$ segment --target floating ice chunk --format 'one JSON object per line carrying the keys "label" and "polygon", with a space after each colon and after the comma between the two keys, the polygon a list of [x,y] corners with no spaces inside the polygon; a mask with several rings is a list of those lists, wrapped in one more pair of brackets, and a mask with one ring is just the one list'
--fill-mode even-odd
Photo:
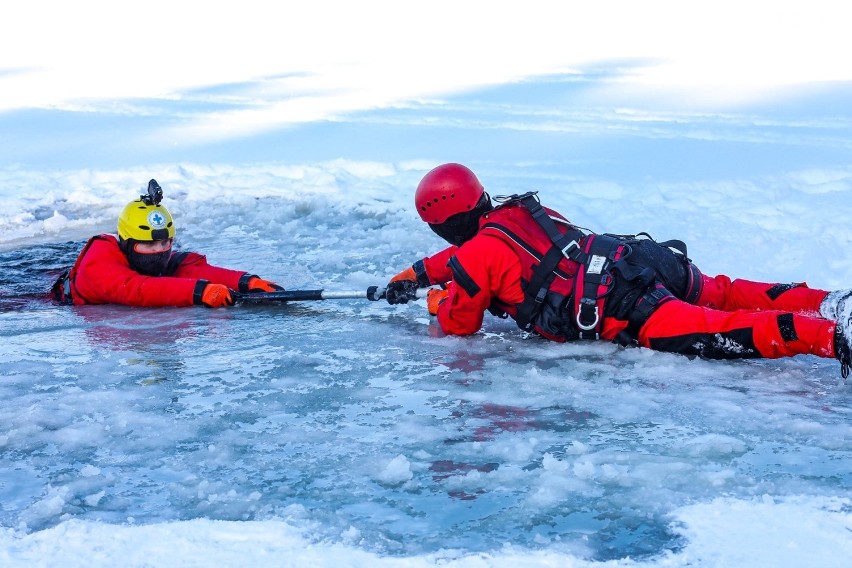
{"label": "floating ice chunk", "polygon": [[556,458],[550,453],[545,453],[542,460],[542,465],[543,469],[549,472],[556,473],[563,473],[567,471],[568,467],[566,463]]}
{"label": "floating ice chunk", "polygon": [[47,495],[42,499],[34,503],[21,516],[23,520],[29,524],[44,522],[45,520],[57,517],[62,513],[64,508],[70,497],[70,489],[67,487],[50,488]]}
{"label": "floating ice chunk", "polygon": [[573,464],[566,460],[560,460],[547,452],[543,457],[541,474],[530,492],[528,502],[531,506],[539,508],[549,507],[564,500],[574,494],[592,495],[599,494],[600,490],[588,481],[595,476],[595,465],[586,459]]}
{"label": "floating ice chunk", "polygon": [[105,491],[100,491],[100,492],[90,495],[89,495],[84,498],[84,502],[89,506],[93,507],[97,506],[100,501],[105,495]]}
{"label": "floating ice chunk", "polygon": [[685,444],[688,454],[694,457],[719,458],[741,455],[747,451],[747,445],[741,440],[728,436],[716,434],[707,434],[689,440]]}
{"label": "floating ice chunk", "polygon": [[703,472],[702,477],[708,481],[712,487],[721,487],[735,480],[736,478],[736,471],[732,469],[723,469],[723,470],[712,472]]}
{"label": "floating ice chunk", "polygon": [[577,462],[573,464],[573,473],[577,478],[587,480],[592,479],[595,475],[595,465],[591,462],[587,460]]}
{"label": "floating ice chunk", "polygon": [[361,531],[355,527],[350,525],[350,527],[344,531],[341,536],[344,542],[350,544],[357,544],[361,537]]}
{"label": "floating ice chunk", "polygon": [[42,222],[45,233],[56,233],[65,228],[68,224],[68,219],[63,215],[57,211],[54,211],[52,216]]}
{"label": "floating ice chunk", "polygon": [[85,477],[92,477],[100,474],[102,470],[90,464],[87,464],[81,468],[80,473]]}
{"label": "floating ice chunk", "polygon": [[628,487],[631,485],[632,481],[630,477],[630,471],[628,467],[622,465],[602,464],[600,468],[598,479],[601,483],[612,484]]}
{"label": "floating ice chunk", "polygon": [[848,498],[799,496],[780,498],[766,494],[751,501],[719,498],[707,503],[698,503],[675,511],[673,516],[682,522],[671,526],[689,540],[682,554],[689,556],[689,564],[699,566],[846,566],[852,547]]}
{"label": "floating ice chunk", "polygon": [[379,481],[386,484],[401,484],[411,480],[413,476],[410,463],[406,457],[400,454],[389,462],[378,476]]}

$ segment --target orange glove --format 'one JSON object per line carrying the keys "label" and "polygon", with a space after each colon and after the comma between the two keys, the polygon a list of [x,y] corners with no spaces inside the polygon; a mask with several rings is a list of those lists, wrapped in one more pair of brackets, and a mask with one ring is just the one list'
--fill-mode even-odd
{"label": "orange glove", "polygon": [[270,281],[265,280],[255,276],[252,276],[247,283],[248,292],[268,292],[283,291],[284,288]]}
{"label": "orange glove", "polygon": [[412,281],[417,281],[417,276],[412,265],[406,269],[392,278],[391,278],[389,282],[393,282],[405,280]]}
{"label": "orange glove", "polygon": [[445,289],[429,289],[427,293],[427,305],[429,313],[434,316],[437,315],[439,307],[448,297],[448,291]]}
{"label": "orange glove", "polygon": [[230,289],[224,285],[220,284],[208,283],[205,287],[202,293],[202,304],[211,308],[217,308],[225,306],[232,306],[234,302]]}

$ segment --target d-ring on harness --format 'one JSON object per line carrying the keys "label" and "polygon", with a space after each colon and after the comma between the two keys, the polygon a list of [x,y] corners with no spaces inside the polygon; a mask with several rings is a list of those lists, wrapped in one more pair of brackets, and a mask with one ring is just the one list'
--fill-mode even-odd
{"label": "d-ring on harness", "polygon": [[517,202],[529,212],[551,241],[553,245],[534,269],[529,283],[525,289],[525,299],[518,308],[516,320],[520,328],[531,332],[535,327],[534,321],[538,315],[554,277],[557,266],[563,258],[577,263],[581,266],[576,275],[573,290],[575,323],[579,331],[579,339],[598,339],[602,328],[605,299],[613,283],[613,278],[609,271],[610,265],[629,253],[630,246],[617,239],[606,235],[586,234],[568,223],[566,231],[561,232],[553,219],[541,205],[534,190],[521,195],[499,196],[494,199],[503,205]]}

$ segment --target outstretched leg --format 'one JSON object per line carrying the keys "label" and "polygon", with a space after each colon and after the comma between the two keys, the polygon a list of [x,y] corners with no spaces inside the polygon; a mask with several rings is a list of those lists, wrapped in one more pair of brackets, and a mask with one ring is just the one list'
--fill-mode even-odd
{"label": "outstretched leg", "polygon": [[[727,311],[743,309],[752,310],[781,310],[795,313],[816,315],[821,314],[820,307],[828,294],[827,291],[810,288],[804,283],[792,284],[764,283],[740,279],[732,280],[723,274],[712,278],[703,274],[703,288],[696,305]],[[836,317],[822,316],[835,321]]]}
{"label": "outstretched leg", "polygon": [[640,345],[658,350],[717,359],[756,358],[775,358],[805,354],[811,354],[828,358],[836,357],[834,340],[836,324],[823,318],[774,309],[723,311],[672,300],[661,304],[640,329],[638,338]]}

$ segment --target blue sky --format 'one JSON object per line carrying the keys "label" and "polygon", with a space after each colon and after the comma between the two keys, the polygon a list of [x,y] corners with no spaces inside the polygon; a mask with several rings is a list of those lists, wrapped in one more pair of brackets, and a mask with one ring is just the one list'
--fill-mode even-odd
{"label": "blue sky", "polygon": [[609,2],[591,7],[562,2],[531,2],[522,10],[507,2],[435,2],[426,7],[394,2],[323,2],[294,6],[252,1],[238,11],[229,2],[155,2],[120,10],[108,2],[84,0],[78,3],[36,2],[11,8],[12,16],[0,23],[0,165],[30,168],[124,167],[142,163],[296,161],[353,158],[463,160],[577,160],[589,175],[617,167],[627,177],[652,175],[662,166],[668,173],[700,176],[721,170],[735,174],[773,171],[779,162],[802,167],[828,167],[847,156],[852,69],[846,61],[850,45],[837,2],[818,1],[804,8],[793,2],[687,4],[680,2]]}

